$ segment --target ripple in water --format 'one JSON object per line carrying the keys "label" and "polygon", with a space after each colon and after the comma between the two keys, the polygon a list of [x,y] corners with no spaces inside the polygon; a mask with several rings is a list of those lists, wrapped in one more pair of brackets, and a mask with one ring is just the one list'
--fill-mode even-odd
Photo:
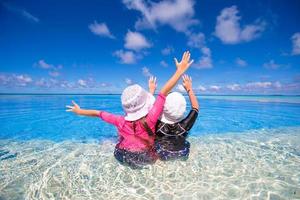
{"label": "ripple in water", "polygon": [[71,141],[66,141],[58,143],[40,140],[18,141],[0,140],[0,148],[3,156],[17,152],[17,156],[0,161],[0,199],[132,199],[262,199],[300,199],[300,127],[250,131],[244,134],[209,135],[189,138],[192,147],[190,157],[187,161],[179,161],[165,162],[157,161],[155,165],[142,170],[133,170],[119,164],[113,157],[114,142],[107,141],[100,144],[96,142],[82,143]]}

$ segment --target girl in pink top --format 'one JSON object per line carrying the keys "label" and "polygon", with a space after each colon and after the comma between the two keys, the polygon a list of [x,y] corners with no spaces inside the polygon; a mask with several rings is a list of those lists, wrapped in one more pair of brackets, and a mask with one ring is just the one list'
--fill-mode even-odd
{"label": "girl in pink top", "polygon": [[73,106],[66,106],[70,109],[66,111],[71,111],[79,115],[82,115],[95,117],[99,117],[103,120],[115,126],[118,130],[119,141],[115,149],[114,155],[117,160],[122,163],[130,166],[133,168],[139,168],[147,164],[153,163],[156,161],[157,157],[154,150],[155,126],[158,119],[162,113],[166,96],[175,85],[180,78],[193,62],[194,60],[190,61],[190,54],[188,51],[183,54],[180,64],[175,57],[175,62],[177,69],[171,78],[167,82],[161,90],[155,101],[153,95],[145,90],[137,84],[128,87],[122,92],[121,99],[122,105],[125,112],[125,116],[115,115],[104,111],[92,110],[86,110],[82,109],[72,100]]}

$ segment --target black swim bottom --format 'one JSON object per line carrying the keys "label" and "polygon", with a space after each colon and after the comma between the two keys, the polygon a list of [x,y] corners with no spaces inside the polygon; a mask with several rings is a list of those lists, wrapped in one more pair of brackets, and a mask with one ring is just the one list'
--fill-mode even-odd
{"label": "black swim bottom", "polygon": [[145,167],[146,165],[150,164],[154,164],[157,159],[157,156],[154,150],[142,152],[133,152],[123,149],[116,147],[114,153],[115,158],[122,164],[130,167],[133,169],[141,169]]}
{"label": "black swim bottom", "polygon": [[164,161],[171,160],[181,159],[182,160],[187,160],[189,156],[190,148],[190,143],[187,141],[185,141],[183,147],[184,148],[173,150],[175,149],[168,148],[168,145],[167,147],[166,143],[155,142],[155,148],[156,152],[158,155],[159,159]]}

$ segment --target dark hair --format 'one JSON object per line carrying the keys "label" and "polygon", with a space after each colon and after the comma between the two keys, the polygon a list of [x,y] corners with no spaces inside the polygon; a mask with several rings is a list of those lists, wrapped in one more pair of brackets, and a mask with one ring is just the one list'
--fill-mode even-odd
{"label": "dark hair", "polygon": [[149,126],[146,121],[146,119],[144,116],[142,119],[141,117],[141,122],[144,128],[147,132],[149,136],[153,136],[154,134]]}
{"label": "dark hair", "polygon": [[146,119],[147,118],[143,117],[141,119],[134,121],[131,122],[132,124],[133,131],[135,134],[136,130],[136,122],[139,121],[140,121],[143,126],[144,130],[145,129],[149,136],[153,136],[154,134],[153,132],[146,121]]}
{"label": "dark hair", "polygon": [[[150,148],[152,146],[149,142],[149,141],[143,138],[138,136],[135,134],[136,130],[136,121],[134,121],[132,121],[132,127],[134,132],[134,136],[140,140],[143,144]],[[138,120],[137,121],[141,121],[142,124],[144,129],[145,129],[149,136],[154,136],[154,134],[149,126],[146,121],[146,118],[144,117]]]}

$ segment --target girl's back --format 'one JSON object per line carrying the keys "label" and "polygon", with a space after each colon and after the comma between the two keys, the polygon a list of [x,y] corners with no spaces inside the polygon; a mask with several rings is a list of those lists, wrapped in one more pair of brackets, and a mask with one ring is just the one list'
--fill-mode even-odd
{"label": "girl's back", "polygon": [[188,135],[188,131],[192,128],[197,118],[198,114],[198,110],[192,109],[186,118],[178,122],[171,124],[166,123],[158,120],[156,127],[156,131],[155,148],[161,160],[168,160],[172,159],[183,158],[187,159],[189,154],[190,143],[185,139]]}
{"label": "girl's back", "polygon": [[188,115],[183,119],[184,114],[186,109],[186,102],[184,97],[181,93],[175,92],[172,93],[167,96],[166,101],[161,119],[157,122],[156,129],[155,149],[159,156],[161,160],[167,160],[174,159],[183,158],[187,159],[189,155],[189,150],[190,144],[186,139],[188,132],[192,127],[197,119],[199,106],[198,101],[192,89],[192,79],[185,74],[183,77],[183,85],[187,92],[188,93],[192,108]]}
{"label": "girl's back", "polygon": [[[159,94],[155,101],[155,102],[147,115],[139,120],[135,121],[130,121],[126,120],[124,116],[114,115],[107,112],[101,111],[99,115],[100,118],[105,121],[116,126],[118,130],[119,136],[119,140],[118,147],[124,149],[137,152],[143,151],[154,145],[154,137],[155,127],[156,123],[162,112],[165,99],[165,95]],[[149,127],[153,134],[149,133],[148,132],[145,127],[145,123]]]}

